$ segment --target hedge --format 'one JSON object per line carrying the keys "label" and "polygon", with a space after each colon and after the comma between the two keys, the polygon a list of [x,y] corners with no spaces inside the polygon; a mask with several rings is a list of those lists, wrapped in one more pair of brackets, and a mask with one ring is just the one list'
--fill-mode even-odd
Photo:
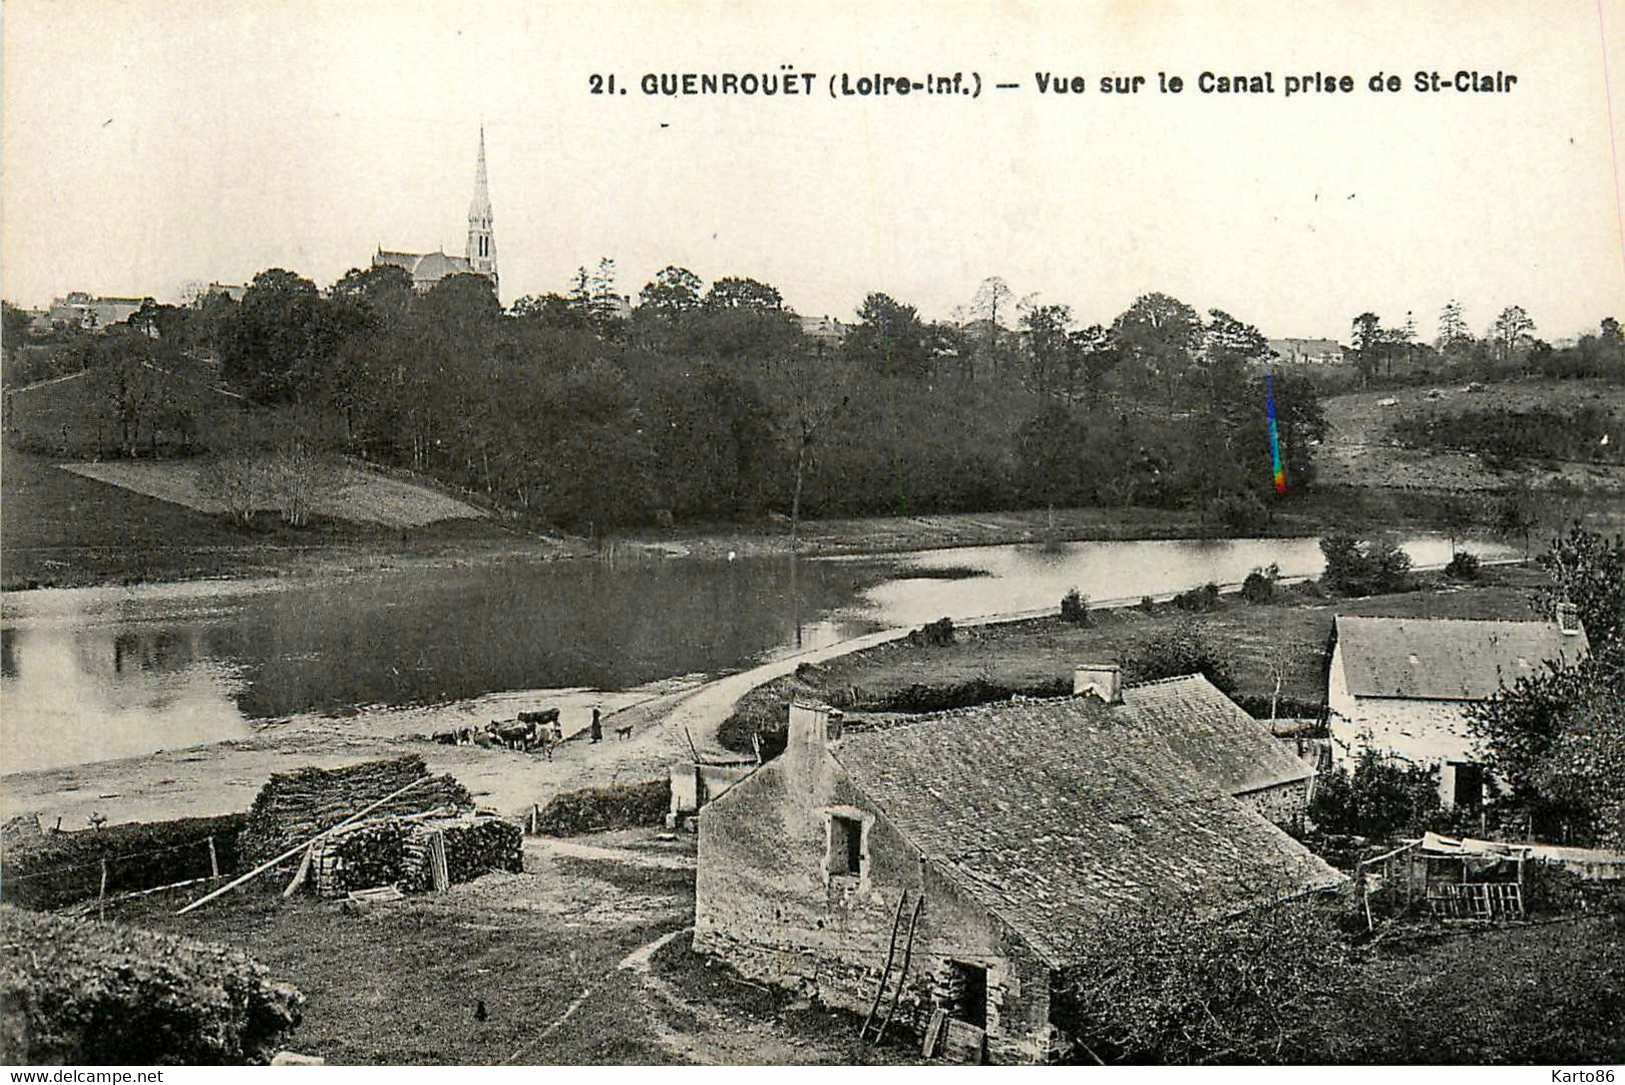
{"label": "hedge", "polygon": [[536,832],[541,835],[563,836],[605,829],[661,824],[670,808],[670,778],[660,780],[598,788],[587,788],[558,795],[542,809],[536,823]]}
{"label": "hedge", "polygon": [[236,949],[118,925],[75,920],[0,906],[0,1048],[8,1062],[36,1065],[264,1064],[299,1023],[304,997],[295,987],[270,981],[265,968]]}
{"label": "hedge", "polygon": [[247,819],[243,813],[213,817],[115,825],[99,829],[47,834],[7,850],[0,864],[0,900],[25,907],[43,909],[60,907],[97,896],[101,889],[102,860],[107,862],[107,893],[113,894],[143,890],[212,874],[207,840],[213,836],[220,875],[235,872],[238,860],[238,837]]}

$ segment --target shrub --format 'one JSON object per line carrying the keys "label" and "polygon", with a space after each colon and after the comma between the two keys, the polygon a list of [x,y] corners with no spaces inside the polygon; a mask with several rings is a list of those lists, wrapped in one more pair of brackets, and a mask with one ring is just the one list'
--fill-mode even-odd
{"label": "shrub", "polygon": [[299,1022],[303,996],[294,987],[269,981],[266,969],[236,949],[117,925],[77,921],[0,906],[6,936],[0,948],[0,1045],[9,1060],[21,1064],[144,1065],[265,1063]]}
{"label": "shrub", "polygon": [[1088,627],[1091,623],[1091,617],[1088,597],[1081,594],[1075,586],[1062,597],[1060,605],[1060,612],[1062,619],[1076,625]]}
{"label": "shrub", "polygon": [[1156,633],[1144,640],[1125,663],[1128,680],[1140,682],[1201,673],[1217,687],[1227,692],[1235,688],[1228,665],[1206,639],[1197,630],[1187,627],[1178,627]]}
{"label": "shrub", "polygon": [[1473,581],[1478,579],[1480,571],[1480,559],[1475,555],[1466,551],[1455,551],[1444,570],[1446,577],[1456,580],[1465,581]]}
{"label": "shrub", "polygon": [[952,646],[956,640],[955,628],[951,618],[944,617],[910,633],[907,638],[907,644],[917,647],[945,647]]}
{"label": "shrub", "polygon": [[101,829],[48,834],[8,846],[0,870],[0,889],[7,903],[38,909],[56,908],[97,896],[101,889],[102,863],[106,861],[108,894],[139,891],[212,874],[208,838],[214,838],[215,856],[221,874],[233,873],[238,863],[238,838],[247,818],[242,813],[217,817],[115,825]]}
{"label": "shrub", "polygon": [[1395,543],[1386,539],[1361,540],[1348,533],[1335,533],[1321,539],[1320,548],[1325,558],[1326,568],[1321,578],[1322,583],[1333,592],[1347,596],[1362,596],[1403,590],[1408,586],[1411,563],[1409,556]]}
{"label": "shrub", "polygon": [[1145,613],[1150,613],[1154,610],[1155,604],[1153,598],[1149,595],[1143,595],[1139,603],[1139,609]]}
{"label": "shrub", "polygon": [[1079,1049],[1075,1061],[1137,1064],[1276,1063],[1314,1042],[1323,1030],[1322,1014],[1357,977],[1353,960],[1330,912],[1310,902],[1297,902],[1252,911],[1225,920],[1205,922],[1192,915],[1149,910],[1121,915],[1099,927],[1083,960],[1056,976],[1051,1014],[1056,1025]]}
{"label": "shrub", "polygon": [[1268,527],[1270,519],[1269,509],[1254,493],[1221,497],[1210,506],[1210,515],[1227,530],[1238,533],[1254,533],[1262,531]]}
{"label": "shrub", "polygon": [[670,778],[639,783],[578,790],[557,795],[541,810],[535,829],[540,835],[565,836],[599,830],[661,824],[670,807]]}
{"label": "shrub", "polygon": [[1419,833],[1440,813],[1437,770],[1385,758],[1367,745],[1355,758],[1353,771],[1342,765],[1319,777],[1310,811],[1311,818],[1319,830],[1383,839],[1400,832]]}
{"label": "shrub", "polygon": [[1210,582],[1202,587],[1190,589],[1175,596],[1172,601],[1179,609],[1192,612],[1203,612],[1215,609],[1219,606],[1219,586],[1215,583]]}
{"label": "shrub", "polygon": [[1254,568],[1244,580],[1241,590],[1242,597],[1249,603],[1268,603],[1274,598],[1276,583],[1281,572],[1277,563],[1271,563],[1268,567]]}

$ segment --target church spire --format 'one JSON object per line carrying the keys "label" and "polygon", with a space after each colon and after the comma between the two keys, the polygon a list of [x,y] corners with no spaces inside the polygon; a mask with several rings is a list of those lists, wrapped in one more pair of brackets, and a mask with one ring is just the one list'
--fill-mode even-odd
{"label": "church spire", "polygon": [[493,225],[493,215],[488,189],[486,157],[483,124],[479,132],[479,144],[474,189],[469,210],[466,256],[473,270],[489,276],[494,284],[497,280],[497,264]]}

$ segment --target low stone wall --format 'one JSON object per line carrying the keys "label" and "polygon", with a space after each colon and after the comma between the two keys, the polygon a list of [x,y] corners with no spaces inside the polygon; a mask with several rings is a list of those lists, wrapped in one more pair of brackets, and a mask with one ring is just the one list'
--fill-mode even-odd
{"label": "low stone wall", "polygon": [[[866,1016],[873,1003],[885,963],[884,954],[838,955],[804,946],[764,944],[746,941],[715,931],[698,931],[694,939],[694,951],[719,956],[744,977],[798,992],[831,1007]],[[888,1036],[910,1035],[916,1048],[922,1040],[934,1009],[953,1005],[964,983],[951,958],[916,948]],[[986,1016],[988,1060],[1000,1064],[1029,1064],[1046,1060],[1049,1048],[1049,1030],[1029,1035],[1008,1033],[1003,1027],[1004,1010],[1024,995],[1013,970],[998,962],[989,962]],[[880,1010],[883,1015],[890,1003],[890,987]],[[900,967],[902,947],[893,969]]]}

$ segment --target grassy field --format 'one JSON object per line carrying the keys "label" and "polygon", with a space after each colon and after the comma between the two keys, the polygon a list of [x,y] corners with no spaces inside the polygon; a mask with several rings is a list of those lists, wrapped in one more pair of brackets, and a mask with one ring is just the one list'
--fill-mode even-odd
{"label": "grassy field", "polygon": [[893,1062],[908,1058],[907,1049],[859,1050],[854,1040],[858,1022],[739,979],[730,971],[692,953],[685,935],[693,915],[695,837],[625,830],[575,839],[604,857],[585,859],[554,851],[544,840],[527,841],[524,874],[494,874],[444,893],[356,909],[303,896],[284,901],[273,889],[245,890],[183,917],[172,914],[188,896],[137,898],[118,907],[108,918],[241,947],[307,996],[304,1020],[291,1041],[291,1049],[342,1064],[699,1064]]}
{"label": "grassy field", "polygon": [[[1388,428],[1401,417],[1429,412],[1446,413],[1505,408],[1603,406],[1619,417],[1625,414],[1625,385],[1593,380],[1562,381],[1545,379],[1489,384],[1474,392],[1460,386],[1414,386],[1333,397],[1324,404],[1329,431],[1316,459],[1319,483],[1331,488],[1348,486],[1384,490],[1482,493],[1503,490],[1513,475],[1492,469],[1475,455],[1402,449],[1392,441]],[[1528,478],[1539,486],[1560,478],[1577,488],[1609,495],[1615,502],[1625,490],[1625,468],[1614,466],[1568,464],[1528,467]]]}
{"label": "grassy field", "polygon": [[[390,528],[415,528],[445,520],[482,518],[485,512],[436,490],[347,465],[343,468],[313,503],[312,514],[333,520],[378,525]],[[224,503],[206,494],[198,481],[204,465],[198,460],[118,460],[101,462],[66,464],[63,469],[78,475],[217,516],[227,511]]]}
{"label": "grassy field", "polygon": [[[111,908],[108,918],[241,947],[307,996],[306,1015],[289,1048],[342,1064],[898,1064],[918,1061],[912,1038],[897,1030],[881,1050],[856,1044],[857,1019],[747,980],[687,947],[693,912],[695,838],[640,829],[574,838],[564,845],[528,840],[523,875],[492,875],[442,894],[359,908],[302,897],[283,901],[272,886],[238,893],[181,918],[172,913],[189,895],[142,897]],[[1468,929],[1421,924],[1356,950],[1357,977],[1325,1011],[1314,1051],[1283,1051],[1281,1060],[1347,1063],[1610,1063],[1625,1057],[1625,918],[1603,912],[1531,925]]]}
{"label": "grassy field", "polygon": [[[0,584],[4,589],[278,574],[330,555],[350,561],[381,553],[426,555],[493,544],[513,546],[517,537],[487,520],[449,520],[405,531],[317,516],[306,528],[290,528],[273,515],[259,514],[252,525],[239,526],[221,517],[64,471],[48,458],[6,449],[0,463]],[[558,543],[537,539],[538,548],[558,551]]]}
{"label": "grassy field", "polygon": [[826,699],[840,707],[902,708],[923,690],[945,691],[940,699],[974,702],[1013,694],[1052,695],[1070,691],[1073,666],[1083,662],[1132,663],[1140,645],[1154,635],[1175,629],[1194,628],[1228,665],[1235,699],[1255,715],[1266,715],[1277,697],[1279,716],[1316,715],[1325,699],[1328,640],[1336,613],[1405,617],[1531,618],[1530,600],[1546,578],[1536,567],[1496,566],[1487,568],[1479,585],[1464,587],[1435,574],[1420,574],[1416,591],[1357,600],[1332,600],[1309,585],[1280,589],[1276,602],[1253,605],[1236,596],[1222,596],[1217,610],[1193,614],[1169,605],[1093,612],[1090,626],[1072,625],[1057,617],[958,630],[953,646],[919,646],[900,641],[845,656],[765,685],[744,697],[721,733],[729,748],[748,753],[752,732],[782,730],[790,700],[798,696]]}

